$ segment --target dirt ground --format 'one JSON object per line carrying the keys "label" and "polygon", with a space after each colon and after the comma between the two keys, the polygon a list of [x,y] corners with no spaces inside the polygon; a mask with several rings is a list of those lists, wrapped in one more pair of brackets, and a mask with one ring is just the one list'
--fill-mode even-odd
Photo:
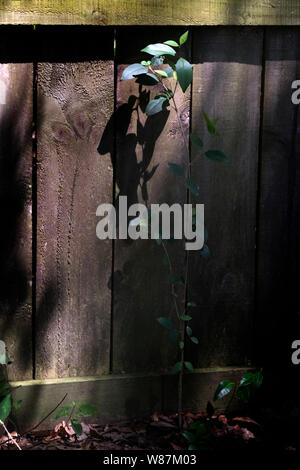
{"label": "dirt ground", "polygon": [[192,440],[193,449],[210,451],[237,450],[254,450],[274,447],[285,452],[294,453],[299,445],[299,425],[292,422],[288,422],[284,417],[275,415],[274,410],[265,410],[260,416],[260,420],[245,416],[236,416],[214,415],[210,416],[206,413],[184,413],[183,418],[183,428],[180,432],[177,423],[179,417],[175,414],[166,416],[155,413],[150,417],[143,419],[127,421],[112,424],[102,425],[82,423],[83,431],[82,436],[76,436],[71,426],[62,421],[54,429],[46,431],[33,431],[23,435],[18,435],[15,431],[11,431],[11,439],[4,435],[0,438],[0,450],[18,450],[17,445],[23,450],[117,450],[182,451],[188,450]]}

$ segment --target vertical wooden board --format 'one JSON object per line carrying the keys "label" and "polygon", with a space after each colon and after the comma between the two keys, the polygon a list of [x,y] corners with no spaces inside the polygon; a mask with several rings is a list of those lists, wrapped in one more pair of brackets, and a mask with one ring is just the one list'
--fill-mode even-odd
{"label": "vertical wooden board", "polygon": [[[286,389],[286,395],[290,395],[290,390],[293,390],[292,396],[295,403],[299,403],[299,396],[297,386],[299,379],[299,366],[291,363],[290,356],[290,346],[295,340],[299,340],[300,324],[300,297],[299,292],[300,278],[299,274],[300,256],[300,248],[299,244],[300,236],[300,107],[298,104],[295,113],[295,127],[293,155],[293,159],[291,183],[291,206],[289,244],[289,250],[290,268],[289,266],[290,278],[289,309],[292,321],[285,322],[288,328],[286,336],[287,346],[285,354],[286,362],[288,362],[290,367],[289,375],[290,377],[289,385]],[[297,36],[297,61],[296,74],[297,80],[300,75],[300,33]]]}
{"label": "vertical wooden board", "polygon": [[[172,38],[176,39],[185,31],[177,28],[171,29],[142,29],[120,30],[117,39],[117,54],[118,70],[116,126],[117,130],[116,169],[116,182],[122,195],[128,195],[128,205],[136,202],[161,203],[171,204],[177,202],[181,204],[186,201],[186,190],[169,170],[168,161],[187,166],[188,154],[184,145],[179,125],[174,110],[165,111],[148,118],[139,107],[139,121],[134,110],[139,89],[134,80],[120,81],[121,74],[126,65],[152,57],[138,51],[148,44],[167,40]],[[153,240],[116,240],[115,246],[113,324],[113,361],[112,366],[114,372],[142,372],[168,370],[176,360],[178,347],[169,338],[169,333],[155,320],[159,317],[168,317],[177,323],[168,278],[168,267],[163,264],[163,249]],[[184,97],[178,86],[176,96],[184,132],[188,133],[189,123],[189,91]],[[177,246],[168,247],[177,275],[184,273],[185,252]],[[144,168],[150,176],[142,191],[138,184],[146,181],[140,173]],[[150,92],[151,99],[161,90],[156,85]],[[182,52],[188,59],[190,45]],[[183,301],[183,292],[179,291],[179,304]]]}
{"label": "vertical wooden board", "polygon": [[33,67],[32,63],[0,63],[0,195],[1,217],[0,252],[0,337],[6,344],[7,352],[13,364],[9,366],[9,376],[11,380],[32,378],[32,251],[31,221],[32,205],[31,192],[32,144],[31,136],[32,130],[32,107]]}
{"label": "vertical wooden board", "polygon": [[[197,162],[192,165],[192,175],[200,187],[200,193],[196,201],[205,205],[205,225],[208,231],[208,245],[211,252],[210,258],[206,261],[198,251],[190,254],[189,288],[189,300],[197,302],[197,308],[192,309],[193,319],[192,324],[193,332],[199,339],[199,345],[190,344],[187,354],[196,368],[200,367],[247,364],[249,357],[249,345],[252,339],[252,326],[254,306],[255,246],[257,171],[260,113],[262,30],[243,28],[222,28],[206,29],[195,31],[194,38],[194,75],[192,99],[192,131],[203,138],[205,151],[209,149],[219,149],[228,156],[230,162],[215,162],[202,155]],[[204,110],[210,118],[218,118],[217,128],[221,137],[211,137],[207,132],[203,117]],[[192,160],[200,154],[193,147]]]}
{"label": "vertical wooden board", "polygon": [[[41,378],[96,375],[109,372],[111,295],[109,284],[111,273],[111,240],[100,241],[96,236],[96,210],[99,204],[112,202],[112,168],[109,158],[99,155],[97,149],[105,126],[113,111],[113,61],[107,57],[107,50],[112,51],[113,39],[111,32],[107,31],[100,37],[96,34],[88,39],[82,34],[81,38],[88,57],[90,47],[94,49],[97,41],[98,47],[98,60],[78,62],[68,60],[60,63],[43,62],[38,64],[38,181],[37,212],[38,216],[37,243],[37,350],[36,377]],[[76,38],[72,35],[75,42],[72,59],[76,61]],[[44,52],[48,44],[46,36]]]}
{"label": "vertical wooden board", "polygon": [[[297,107],[291,103],[292,90],[291,86],[293,81],[299,78],[300,44],[300,30],[276,28],[266,32],[264,109],[260,187],[258,249],[258,312],[256,320],[256,335],[261,361],[277,368],[280,363],[290,364],[291,346],[292,337],[294,333],[292,325],[296,324],[296,306],[292,307],[292,298],[299,289],[299,276],[295,264],[299,241],[299,225],[297,229],[299,217],[299,201],[297,197],[299,190],[299,144],[296,132],[298,132],[296,121]],[[293,194],[295,199],[293,204]]]}

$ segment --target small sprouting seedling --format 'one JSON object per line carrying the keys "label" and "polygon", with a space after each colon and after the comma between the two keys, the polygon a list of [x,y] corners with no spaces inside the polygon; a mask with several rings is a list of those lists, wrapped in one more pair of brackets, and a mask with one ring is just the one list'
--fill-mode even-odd
{"label": "small sprouting seedling", "polygon": [[[152,57],[137,63],[132,64],[125,68],[120,80],[127,80],[134,79],[140,86],[155,87],[156,96],[148,102],[145,108],[140,110],[144,111],[148,117],[172,107],[175,111],[184,144],[186,149],[187,161],[185,166],[172,162],[168,162],[169,169],[178,180],[182,184],[187,188],[190,200],[192,195],[199,196],[199,184],[191,178],[191,169],[194,164],[195,160],[204,156],[215,162],[225,162],[229,160],[222,151],[214,149],[203,151],[204,145],[202,139],[193,133],[189,134],[190,143],[201,153],[190,163],[189,158],[189,143],[185,133],[176,101],[176,91],[179,83],[183,93],[187,91],[193,79],[193,66],[183,57],[177,57],[181,47],[188,39],[189,32],[187,31],[176,40],[170,39],[162,43],[150,44],[141,50]],[[186,298],[187,288],[189,250],[187,254],[187,259],[185,271],[181,276],[175,275],[173,263],[170,257],[166,242],[162,239],[161,234],[157,234],[156,243],[162,247],[163,251],[162,263],[168,267],[169,273],[168,277],[175,310],[177,318],[175,323],[170,318],[159,316],[157,320],[161,326],[169,330],[170,339],[178,344],[178,359],[171,372],[179,374],[178,387],[178,415],[180,428],[182,423],[182,400],[183,374],[184,370],[193,371],[193,366],[191,362],[185,360],[184,354],[186,338],[196,345],[200,342],[193,332],[189,323],[192,319],[192,309],[197,306],[195,302]],[[216,128],[217,118],[211,119],[203,112],[204,122],[208,132],[212,137],[218,137],[219,133]],[[205,235],[204,244],[200,252],[204,259],[209,259],[210,251],[207,245],[208,234],[205,228]],[[138,217],[130,222],[131,225],[140,225],[140,230],[144,230],[142,217]],[[183,288],[184,305],[180,305],[178,291]],[[196,209],[193,207],[193,224],[196,224]],[[173,238],[167,241],[169,245],[178,241]],[[147,223],[149,231],[148,218]]]}
{"label": "small sprouting seedling", "polygon": [[215,392],[214,397],[214,401],[218,400],[232,393],[231,400],[236,396],[240,400],[245,403],[248,403],[253,393],[258,390],[261,386],[263,381],[263,377],[262,370],[254,372],[248,372],[243,375],[240,380],[239,385],[231,381],[223,381],[219,383]]}
{"label": "small sprouting seedling", "polygon": [[187,440],[189,443],[188,450],[209,450],[209,441],[210,435],[209,430],[210,422],[205,423],[198,421],[194,421],[189,427],[189,431],[183,431],[182,434]]}
{"label": "small sprouting seedling", "polygon": [[56,415],[56,419],[63,418],[67,418],[66,425],[70,422],[74,431],[77,435],[81,435],[83,431],[82,426],[80,422],[80,418],[86,418],[94,415],[99,411],[94,405],[81,403],[72,402],[71,404],[64,406],[58,411]]}

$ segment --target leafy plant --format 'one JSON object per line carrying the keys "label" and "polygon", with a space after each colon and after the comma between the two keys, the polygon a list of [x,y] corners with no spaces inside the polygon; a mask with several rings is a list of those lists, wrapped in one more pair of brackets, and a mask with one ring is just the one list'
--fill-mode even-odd
{"label": "leafy plant", "polygon": [[0,373],[0,420],[4,423],[11,413],[12,407],[16,409],[20,408],[21,401],[14,401],[12,397],[13,388],[10,385],[7,378],[7,374],[6,369],[7,365],[11,364],[9,357],[5,354],[5,358],[1,358]]}
{"label": "leafy plant", "polygon": [[198,421],[194,421],[189,427],[189,431],[183,431],[182,434],[187,440],[189,443],[188,450],[209,450],[209,444],[210,434],[209,432],[210,422],[205,423]]}
{"label": "leafy plant", "polygon": [[263,377],[262,370],[254,372],[248,372],[244,374],[241,378],[240,382],[237,384],[231,381],[221,381],[218,385],[215,392],[214,397],[214,402],[232,393],[231,397],[231,401],[235,396],[244,403],[248,403],[250,399],[254,392],[258,390],[261,386],[263,381]]}
{"label": "leafy plant", "polygon": [[77,435],[81,435],[83,431],[82,426],[80,422],[80,418],[86,418],[95,415],[98,411],[97,407],[93,405],[89,404],[72,402],[71,404],[63,406],[59,410],[56,415],[56,419],[63,418],[67,418],[66,425],[70,422],[74,431]]}
{"label": "leafy plant", "polygon": [[[179,37],[178,41],[171,39],[161,43],[147,45],[142,51],[153,57],[128,66],[123,72],[121,80],[135,79],[140,86],[156,86],[157,95],[148,102],[145,108],[145,113],[149,116],[156,114],[172,106],[175,111],[186,150],[189,156],[189,143],[184,132],[176,100],[176,91],[179,83],[183,93],[187,91],[193,79],[193,65],[182,57],[175,58],[182,45],[187,41],[189,32],[187,31]],[[185,360],[185,349],[186,339],[197,345],[200,341],[194,334],[189,322],[192,320],[192,309],[198,305],[190,299],[186,298],[187,292],[188,264],[189,252],[187,252],[185,272],[176,277],[173,264],[166,243],[158,233],[156,241],[158,245],[162,247],[164,253],[163,262],[169,269],[169,281],[177,319],[176,324],[169,318],[160,316],[157,320],[160,325],[170,331],[170,339],[178,344],[179,359],[172,368],[173,374],[179,374],[178,387],[178,408],[179,426],[182,426],[182,395],[184,370],[193,371],[193,366],[191,362]],[[187,188],[190,200],[192,195],[197,196],[199,192],[199,184],[191,178],[191,167],[195,160],[191,162],[187,161],[186,168],[173,162],[168,163],[171,173]],[[200,159],[203,155],[209,159],[218,162],[226,162],[228,159],[224,153],[219,150],[210,149],[203,152],[204,143],[199,136],[191,133],[189,137],[191,143],[197,150],[202,152],[195,158]],[[204,122],[211,136],[218,137],[219,133],[216,128],[217,119],[210,119],[207,114],[203,112]],[[205,231],[205,243],[201,251],[202,258],[209,259],[210,251],[206,244],[208,236]],[[182,306],[178,299],[178,289],[183,289],[184,301]],[[132,225],[139,223],[141,231],[143,227],[142,219],[131,221]],[[177,240],[169,239],[168,244],[176,243]],[[193,208],[193,222],[197,214]]]}

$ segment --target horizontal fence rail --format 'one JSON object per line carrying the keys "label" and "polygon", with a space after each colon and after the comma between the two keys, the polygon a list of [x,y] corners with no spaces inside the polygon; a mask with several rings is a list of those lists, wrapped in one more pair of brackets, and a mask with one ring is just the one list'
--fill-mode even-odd
{"label": "horizontal fence rail", "polygon": [[268,0],[260,1],[238,0],[174,0],[170,1],[162,0],[76,0],[72,1],[66,0],[22,0],[18,1],[10,0],[0,0],[0,24],[86,25],[101,25],[105,26],[114,25],[151,25],[155,26],[168,25],[173,26],[190,25],[300,25],[300,5],[298,0]]}

